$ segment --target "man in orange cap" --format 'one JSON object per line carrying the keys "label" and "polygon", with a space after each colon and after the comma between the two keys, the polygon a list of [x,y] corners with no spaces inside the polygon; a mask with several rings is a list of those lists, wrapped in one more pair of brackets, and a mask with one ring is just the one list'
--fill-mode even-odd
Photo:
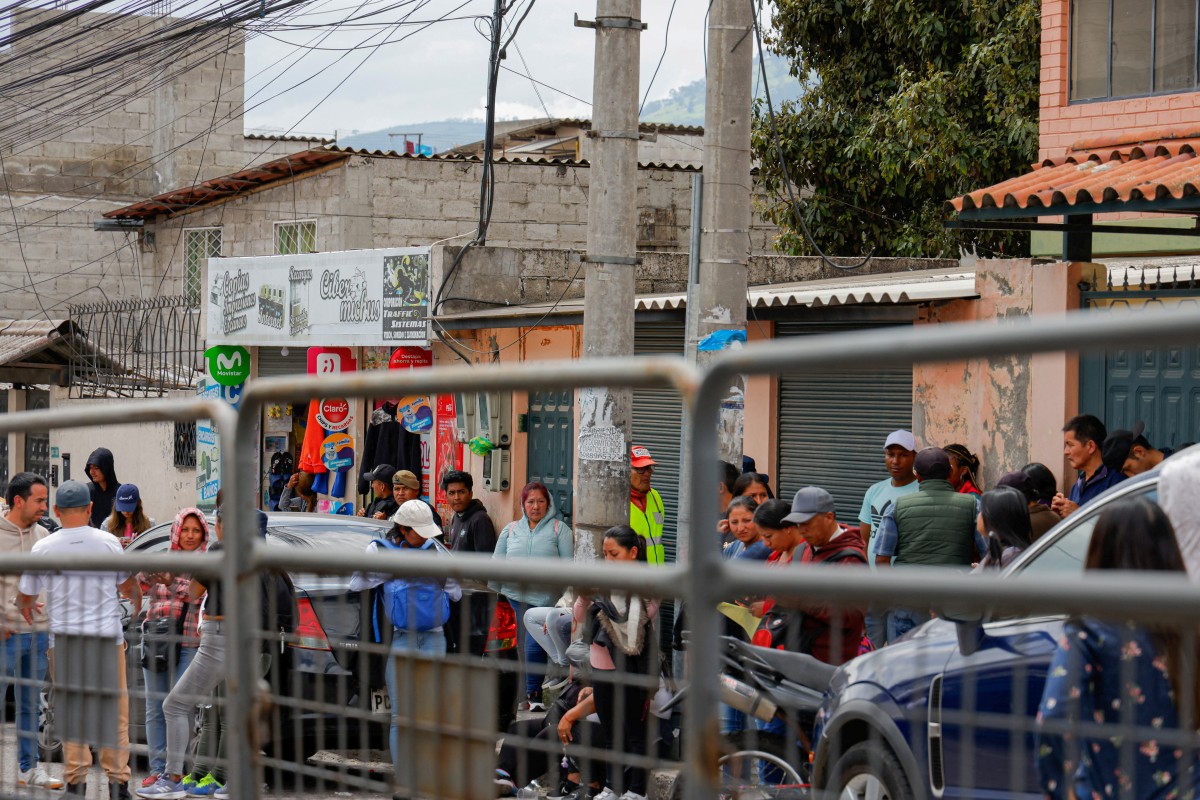
{"label": "man in orange cap", "polygon": [[647,541],[646,550],[648,564],[663,564],[665,560],[665,552],[663,544],[663,534],[665,519],[665,510],[662,498],[658,491],[651,487],[651,478],[656,464],[647,448],[634,445],[631,450],[630,501],[630,527]]}

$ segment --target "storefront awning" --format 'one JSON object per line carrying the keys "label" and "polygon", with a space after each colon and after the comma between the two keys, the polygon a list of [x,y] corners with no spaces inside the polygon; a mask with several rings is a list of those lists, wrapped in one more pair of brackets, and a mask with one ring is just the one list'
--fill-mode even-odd
{"label": "storefront awning", "polygon": [[[819,308],[858,305],[905,305],[941,300],[977,297],[974,271],[961,270],[938,270],[867,275],[851,275],[835,279],[756,286],[748,291],[748,308],[757,310],[793,307]],[[532,327],[582,324],[584,301],[580,298],[556,303],[546,302],[439,315],[435,319],[446,329],[472,329],[490,327]],[[635,299],[635,312],[671,312],[686,309],[687,293],[637,295]]]}
{"label": "storefront awning", "polygon": [[101,359],[110,364],[114,362],[106,356],[101,356],[96,348],[76,325],[68,320],[0,320],[0,382],[45,385],[68,385],[71,366],[83,358]]}

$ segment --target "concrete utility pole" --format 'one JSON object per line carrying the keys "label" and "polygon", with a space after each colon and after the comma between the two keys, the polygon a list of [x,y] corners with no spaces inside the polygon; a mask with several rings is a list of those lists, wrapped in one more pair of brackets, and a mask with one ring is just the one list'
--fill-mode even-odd
{"label": "concrete utility pole", "polygon": [[[595,23],[575,22],[596,31],[592,126],[588,136],[594,139],[591,159],[583,337],[584,359],[633,356],[636,239],[640,33],[640,0],[598,0]],[[600,537],[608,527],[627,522],[629,513],[629,455],[632,395],[630,390],[601,387],[579,390],[579,467],[577,471],[576,550],[581,557],[593,559],[600,550]]]}
{"label": "concrete utility pole", "polygon": [[[720,350],[700,350],[697,345],[721,330],[746,331],[747,274],[750,252],[752,79],[754,56],[751,4],[743,0],[714,0],[710,8],[707,37],[708,61],[700,221],[698,284],[690,288],[687,312],[687,356],[702,368],[720,354]],[[740,378],[731,384],[722,407],[718,438],[720,453],[699,455],[702,470],[718,457],[741,468],[744,410],[744,380]],[[691,502],[687,466],[691,443],[684,440],[679,521],[681,561],[690,546]],[[711,502],[710,498],[695,498],[696,502]]]}

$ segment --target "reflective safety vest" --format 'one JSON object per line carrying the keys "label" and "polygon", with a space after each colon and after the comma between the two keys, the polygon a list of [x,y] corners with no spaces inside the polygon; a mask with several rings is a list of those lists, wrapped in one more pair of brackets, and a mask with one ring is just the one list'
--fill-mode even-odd
{"label": "reflective safety vest", "polygon": [[650,489],[646,498],[646,507],[644,511],[631,501],[629,526],[647,541],[646,546],[647,561],[651,564],[665,564],[665,550],[663,544],[663,534],[665,519],[665,510],[661,496],[655,489]]}

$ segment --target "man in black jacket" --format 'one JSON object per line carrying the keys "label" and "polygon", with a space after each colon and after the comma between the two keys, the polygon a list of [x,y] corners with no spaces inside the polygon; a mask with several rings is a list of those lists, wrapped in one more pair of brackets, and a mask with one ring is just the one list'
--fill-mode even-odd
{"label": "man in black jacket", "polygon": [[446,494],[448,503],[454,513],[451,519],[448,546],[455,551],[493,553],[497,539],[495,528],[483,504],[473,497],[473,478],[469,472],[453,470],[446,473],[441,480],[441,487]]}

